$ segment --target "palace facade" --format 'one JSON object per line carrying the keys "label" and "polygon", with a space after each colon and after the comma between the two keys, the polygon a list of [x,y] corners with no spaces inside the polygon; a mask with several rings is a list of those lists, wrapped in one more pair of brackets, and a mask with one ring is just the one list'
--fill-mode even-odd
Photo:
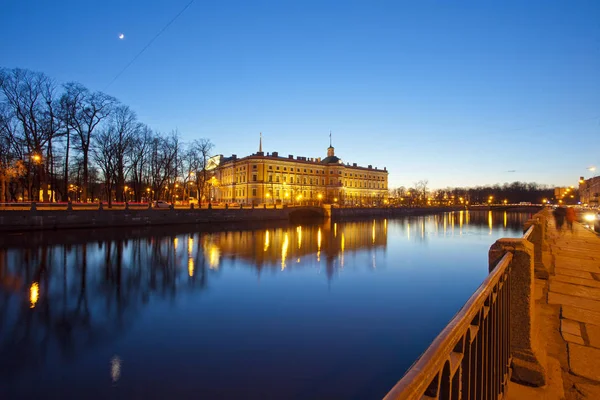
{"label": "palace facade", "polygon": [[579,193],[581,204],[586,204],[593,207],[596,207],[600,206],[600,176],[596,176],[589,179],[584,179],[584,177],[580,177],[579,182]]}
{"label": "palace facade", "polygon": [[289,155],[285,157],[275,152],[265,154],[262,150],[262,137],[258,152],[242,158],[236,156],[226,157],[219,155],[210,159],[210,167],[214,172],[214,176],[211,180],[211,195],[212,201],[243,204],[308,204],[335,203],[343,205],[380,205],[387,203],[388,191],[388,172],[386,168],[379,169],[370,165],[363,167],[342,162],[335,154],[334,148],[331,144],[327,150],[327,157],[323,159]]}

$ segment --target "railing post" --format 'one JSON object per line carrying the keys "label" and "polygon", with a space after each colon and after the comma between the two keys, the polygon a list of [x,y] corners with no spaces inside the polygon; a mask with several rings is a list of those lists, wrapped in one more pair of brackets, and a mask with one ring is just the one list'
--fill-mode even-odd
{"label": "railing post", "polygon": [[35,211],[37,210],[37,206],[35,201],[33,202],[31,202],[30,211]]}
{"label": "railing post", "polygon": [[547,280],[549,277],[549,268],[544,264],[543,257],[543,252],[545,232],[545,221],[540,218],[528,220],[524,225],[524,231],[527,231],[533,225],[534,229],[528,240],[534,245],[534,267],[535,277],[539,279],[543,279]]}
{"label": "railing post", "polygon": [[491,247],[489,253],[489,264],[491,270],[507,251],[514,254],[511,262],[510,307],[510,353],[512,357],[512,380],[517,382],[536,387],[546,385],[546,374],[543,361],[540,357],[545,355],[540,349],[540,344],[538,340],[538,334],[539,330],[536,324],[534,308],[535,304],[534,295],[534,245],[525,239],[516,239],[507,238],[497,240]]}
{"label": "railing post", "polygon": [[72,202],[70,199],[67,204],[67,211],[71,211],[73,210],[72,207]]}

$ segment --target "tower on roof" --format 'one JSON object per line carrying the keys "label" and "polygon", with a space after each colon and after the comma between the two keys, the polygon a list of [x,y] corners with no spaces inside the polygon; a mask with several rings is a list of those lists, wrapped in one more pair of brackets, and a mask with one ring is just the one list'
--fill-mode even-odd
{"label": "tower on roof", "polygon": [[334,152],[334,148],[332,145],[332,138],[331,129],[329,135],[330,141],[330,145],[327,150],[327,157],[333,157],[335,156]]}
{"label": "tower on roof", "polygon": [[260,132],[259,147],[259,152],[262,152],[262,132]]}

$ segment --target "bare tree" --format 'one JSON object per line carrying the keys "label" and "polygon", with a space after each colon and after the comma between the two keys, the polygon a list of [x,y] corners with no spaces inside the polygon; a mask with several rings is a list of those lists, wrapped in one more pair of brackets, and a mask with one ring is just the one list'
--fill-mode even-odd
{"label": "bare tree", "polygon": [[[141,202],[141,197],[144,190],[144,181],[147,180],[146,175],[147,166],[149,157],[148,152],[153,137],[153,133],[151,129],[145,125],[141,125],[133,138],[132,150],[129,154],[129,163],[131,167],[131,178],[136,200],[137,202]],[[146,197],[149,197],[148,192]]]}
{"label": "bare tree", "polygon": [[104,188],[108,203],[108,208],[112,207],[112,195],[113,185],[116,179],[116,175],[118,138],[118,134],[112,126],[99,132],[97,136],[94,140],[93,158],[101,171],[103,180]]}
{"label": "bare tree", "polygon": [[115,158],[115,167],[116,180],[115,184],[116,194],[116,198],[119,202],[123,201],[124,188],[125,184],[125,179],[131,167],[130,160],[130,153],[132,152],[135,139],[142,130],[142,124],[138,122],[136,114],[128,106],[122,105],[116,107],[112,116],[111,127],[114,132]]}
{"label": "bare tree", "polygon": [[154,195],[154,200],[161,198],[168,198],[166,192],[170,190],[169,185],[173,183],[176,177],[177,163],[176,164],[179,147],[179,141],[176,132],[172,132],[169,136],[164,137],[157,133],[151,141],[149,151],[149,170],[148,175]]}
{"label": "bare tree", "polygon": [[206,169],[207,163],[214,145],[209,139],[203,139],[195,140],[191,145],[189,151],[195,154],[194,163],[191,169],[194,173],[195,183],[197,190],[197,196],[200,203],[204,197],[208,199],[207,189],[209,189],[208,180],[208,172]]}
{"label": "bare tree", "polygon": [[67,91],[76,99],[74,106],[74,112],[70,121],[70,127],[76,132],[77,144],[77,148],[81,152],[83,165],[83,174],[82,193],[83,201],[87,202],[89,186],[89,159],[90,147],[94,133],[102,121],[109,117],[117,103],[116,99],[101,92],[91,92],[83,86],[77,83],[69,83]]}
{"label": "bare tree", "polygon": [[30,159],[28,165],[34,176],[29,181],[28,194],[30,199],[37,199],[32,194],[43,186],[46,194],[46,184],[47,176],[42,158],[46,146],[53,130],[48,128],[47,112],[53,87],[53,83],[44,74],[21,69],[1,70],[0,87],[5,103],[10,107],[12,114],[19,123],[19,131],[14,133],[13,140],[18,142],[26,148],[27,155]]}

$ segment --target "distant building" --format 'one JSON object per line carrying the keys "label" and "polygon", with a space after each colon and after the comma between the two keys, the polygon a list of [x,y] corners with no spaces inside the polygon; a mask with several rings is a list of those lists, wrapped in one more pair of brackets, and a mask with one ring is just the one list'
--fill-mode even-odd
{"label": "distant building", "polygon": [[579,184],[579,190],[580,200],[582,204],[586,204],[594,207],[600,206],[600,175],[586,180],[582,177],[580,177]]}
{"label": "distant building", "polygon": [[554,190],[554,196],[556,203],[561,204],[561,203],[568,204],[573,204],[578,201],[578,196],[573,186],[569,187],[556,187]]}
{"label": "distant building", "polygon": [[258,152],[240,159],[236,155],[227,158],[221,155],[213,157],[210,162],[214,175],[211,184],[211,196],[213,201],[244,204],[305,204],[336,203],[346,205],[379,205],[387,202],[388,184],[388,172],[386,168],[379,169],[370,165],[363,167],[352,164],[345,164],[335,154],[334,148],[330,143],[326,158],[310,158],[290,155],[284,157],[275,152],[265,154],[262,150],[262,138],[261,136]]}

